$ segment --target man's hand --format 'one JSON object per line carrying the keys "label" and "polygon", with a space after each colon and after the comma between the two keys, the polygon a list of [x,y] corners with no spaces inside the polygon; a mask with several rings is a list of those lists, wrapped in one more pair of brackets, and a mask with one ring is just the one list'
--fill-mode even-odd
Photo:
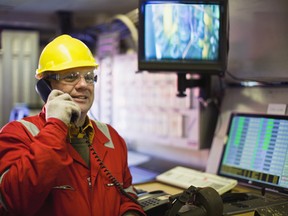
{"label": "man's hand", "polygon": [[47,100],[46,107],[46,120],[53,117],[58,119],[65,123],[67,125],[71,122],[71,118],[73,114],[73,122],[77,122],[80,116],[81,112],[81,110],[79,106],[75,103],[70,95],[59,90],[52,90]]}

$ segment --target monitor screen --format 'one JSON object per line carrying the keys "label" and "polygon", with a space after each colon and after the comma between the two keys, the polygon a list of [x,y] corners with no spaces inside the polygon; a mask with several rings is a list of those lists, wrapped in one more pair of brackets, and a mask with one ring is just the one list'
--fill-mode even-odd
{"label": "monitor screen", "polygon": [[272,188],[279,191],[288,191],[288,169],[288,116],[262,114],[232,113],[229,123],[227,133],[227,140],[220,163],[218,174],[227,177],[237,179],[239,183],[245,183],[266,188]]}
{"label": "monitor screen", "polygon": [[139,70],[156,71],[167,71],[216,74],[222,74],[225,72],[227,63],[228,32],[227,27],[228,12],[226,0],[203,1],[183,0],[174,1],[166,0],[140,0],[139,9],[139,31],[138,66]]}

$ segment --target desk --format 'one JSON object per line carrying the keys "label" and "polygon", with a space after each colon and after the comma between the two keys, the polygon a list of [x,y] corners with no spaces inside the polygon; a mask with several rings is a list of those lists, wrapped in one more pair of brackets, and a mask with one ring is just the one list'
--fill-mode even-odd
{"label": "desk", "polygon": [[[176,194],[180,193],[184,190],[182,189],[165,184],[158,182],[150,182],[148,183],[138,184],[134,186],[138,189],[141,189],[145,191],[149,191],[160,190],[166,191],[165,192],[173,195]],[[240,214],[237,214],[237,216],[254,216],[254,211],[252,212]],[[237,186],[235,189],[235,191],[240,192],[244,192],[245,190],[246,189]]]}

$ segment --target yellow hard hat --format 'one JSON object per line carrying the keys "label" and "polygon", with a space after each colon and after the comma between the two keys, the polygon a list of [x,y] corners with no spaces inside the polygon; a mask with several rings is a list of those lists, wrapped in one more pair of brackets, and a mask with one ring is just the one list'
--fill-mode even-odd
{"label": "yellow hard hat", "polygon": [[55,38],[55,39],[48,44],[46,46],[43,50],[40,56],[39,61],[38,67],[35,77],[39,79],[43,78],[43,73],[47,71],[55,71],[55,72],[73,68],[82,67],[93,67],[97,68],[98,66],[89,48],[81,41],[68,35],[64,34]]}

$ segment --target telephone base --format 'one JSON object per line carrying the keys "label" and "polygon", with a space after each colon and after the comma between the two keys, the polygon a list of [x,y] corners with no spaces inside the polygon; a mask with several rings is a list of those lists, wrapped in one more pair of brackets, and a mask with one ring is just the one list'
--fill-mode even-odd
{"label": "telephone base", "polygon": [[146,193],[142,195],[138,198],[138,202],[142,205],[143,209],[147,215],[148,216],[156,216],[154,215],[160,216],[164,216],[166,211],[169,209],[170,205],[169,198],[171,195],[164,192],[165,191],[158,190],[156,191],[152,191],[148,193]]}

